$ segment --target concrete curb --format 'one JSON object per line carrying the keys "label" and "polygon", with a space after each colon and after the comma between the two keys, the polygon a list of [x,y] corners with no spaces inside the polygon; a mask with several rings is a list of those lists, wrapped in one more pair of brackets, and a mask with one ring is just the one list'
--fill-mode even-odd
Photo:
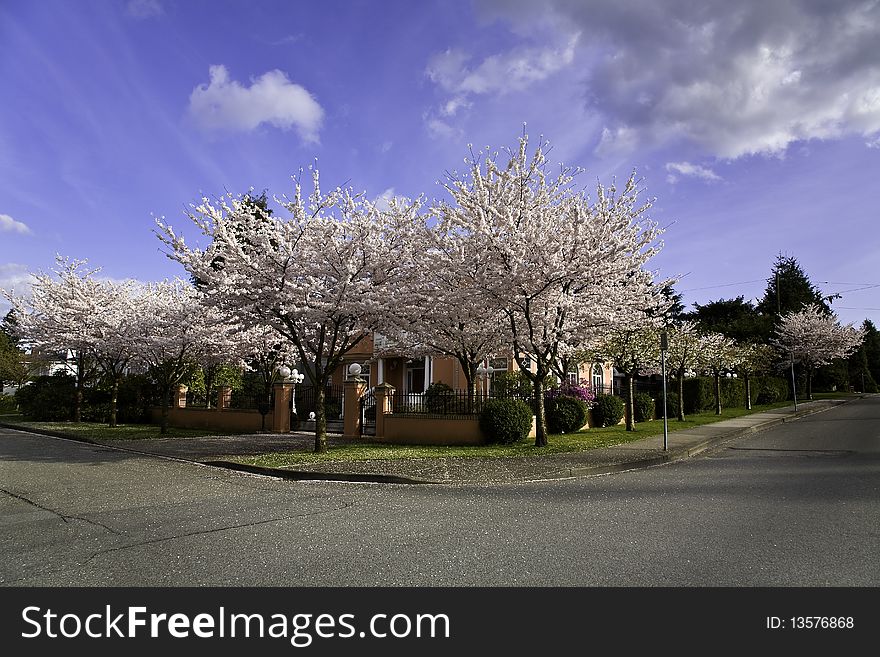
{"label": "concrete curb", "polygon": [[294,481],[333,481],[363,483],[409,484],[486,484],[515,483],[605,475],[656,466],[687,459],[734,439],[755,433],[845,404],[862,396],[850,399],[828,400],[826,405],[799,410],[786,417],[776,417],[749,427],[734,429],[685,447],[679,447],[653,457],[595,465],[568,467],[542,474],[482,481],[428,479],[380,473],[328,472],[283,469],[249,465],[220,460],[197,460],[151,453],[67,435],[49,430],[33,430],[0,421],[0,426],[28,433],[39,434],[101,447],[174,461]]}
{"label": "concrete curb", "polygon": [[395,475],[359,473],[332,473],[309,471],[291,470],[249,465],[226,461],[197,461],[202,465],[280,478],[289,480],[304,481],[314,480],[374,483],[423,484],[450,483],[427,479],[420,479]]}

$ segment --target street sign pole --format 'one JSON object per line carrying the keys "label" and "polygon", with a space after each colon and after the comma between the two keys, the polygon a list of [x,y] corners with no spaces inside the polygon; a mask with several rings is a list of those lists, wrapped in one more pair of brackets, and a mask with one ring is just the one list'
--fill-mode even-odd
{"label": "street sign pole", "polygon": [[665,330],[661,332],[661,364],[663,395],[663,447],[664,451],[668,451],[668,422],[667,397],[666,362],[666,352],[668,348],[668,338]]}

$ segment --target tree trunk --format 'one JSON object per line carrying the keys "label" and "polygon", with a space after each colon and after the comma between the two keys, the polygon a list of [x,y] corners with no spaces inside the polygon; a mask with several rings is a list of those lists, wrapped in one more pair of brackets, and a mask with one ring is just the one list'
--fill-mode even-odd
{"label": "tree trunk", "polygon": [[74,404],[73,422],[81,422],[81,416],[84,394],[83,392],[86,373],[85,370],[85,358],[81,354],[77,353],[76,360],[77,365],[76,376],[76,386]]}
{"label": "tree trunk", "polygon": [[326,394],[325,391],[325,382],[321,381],[316,387],[315,396],[315,402],[316,406],[315,411],[316,415],[315,422],[315,435],[314,452],[319,453],[327,452],[327,423],[325,401]]}
{"label": "tree trunk", "polygon": [[625,421],[626,431],[634,431],[635,427],[634,412],[634,377],[631,373],[626,375],[627,395],[625,414]]}
{"label": "tree trunk", "polygon": [[714,374],[715,402],[715,415],[722,415],[721,391],[720,376],[720,372]]}
{"label": "tree trunk", "polygon": [[534,382],[535,408],[536,412],[536,434],[535,447],[544,447],[548,445],[546,426],[546,420],[544,402],[544,379],[546,375],[541,375],[540,370]]}
{"label": "tree trunk", "polygon": [[813,370],[812,366],[807,366],[807,370],[806,374],[807,378],[807,399],[811,401],[813,400],[812,391],[812,376]]}
{"label": "tree trunk", "polygon": [[684,386],[684,375],[682,371],[678,377],[678,390],[679,394],[678,407],[678,415],[677,419],[680,421],[685,421],[684,406],[684,392],[683,394]]}
{"label": "tree trunk", "polygon": [[165,434],[168,432],[170,409],[170,404],[171,386],[166,385],[163,389],[160,423],[160,434]]}
{"label": "tree trunk", "polygon": [[118,394],[120,383],[120,378],[118,375],[114,375],[111,393],[110,408],[109,427],[117,427],[117,412]]}
{"label": "tree trunk", "polygon": [[748,373],[744,374],[745,380],[746,407],[747,411],[752,409],[751,396],[751,389],[750,384],[751,382]]}

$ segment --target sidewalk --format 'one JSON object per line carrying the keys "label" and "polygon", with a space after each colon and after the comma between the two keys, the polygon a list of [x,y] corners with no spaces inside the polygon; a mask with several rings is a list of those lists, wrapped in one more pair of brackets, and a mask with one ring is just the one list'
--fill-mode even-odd
{"label": "sidewalk", "polygon": [[[296,480],[322,480],[420,484],[455,483],[481,484],[518,482],[597,475],[650,466],[691,457],[724,442],[846,403],[846,399],[799,402],[797,413],[791,406],[718,422],[668,434],[668,449],[663,451],[663,434],[621,445],[582,452],[530,457],[463,457],[375,460],[351,462],[330,462],[277,469],[240,465],[224,459],[234,455],[249,455],[296,448],[308,450],[314,441],[314,434],[298,432],[287,434],[255,434],[193,438],[171,438],[104,442],[106,446],[142,453],[202,463],[208,465]],[[341,436],[331,434],[327,437],[331,445],[343,442]]]}

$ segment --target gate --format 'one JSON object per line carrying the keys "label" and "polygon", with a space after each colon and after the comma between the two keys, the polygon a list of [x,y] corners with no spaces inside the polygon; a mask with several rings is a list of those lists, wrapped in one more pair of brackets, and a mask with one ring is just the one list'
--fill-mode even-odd
{"label": "gate", "polygon": [[372,389],[371,389],[360,398],[359,403],[359,414],[360,418],[359,427],[359,432],[361,436],[375,436],[376,432],[376,401]]}

